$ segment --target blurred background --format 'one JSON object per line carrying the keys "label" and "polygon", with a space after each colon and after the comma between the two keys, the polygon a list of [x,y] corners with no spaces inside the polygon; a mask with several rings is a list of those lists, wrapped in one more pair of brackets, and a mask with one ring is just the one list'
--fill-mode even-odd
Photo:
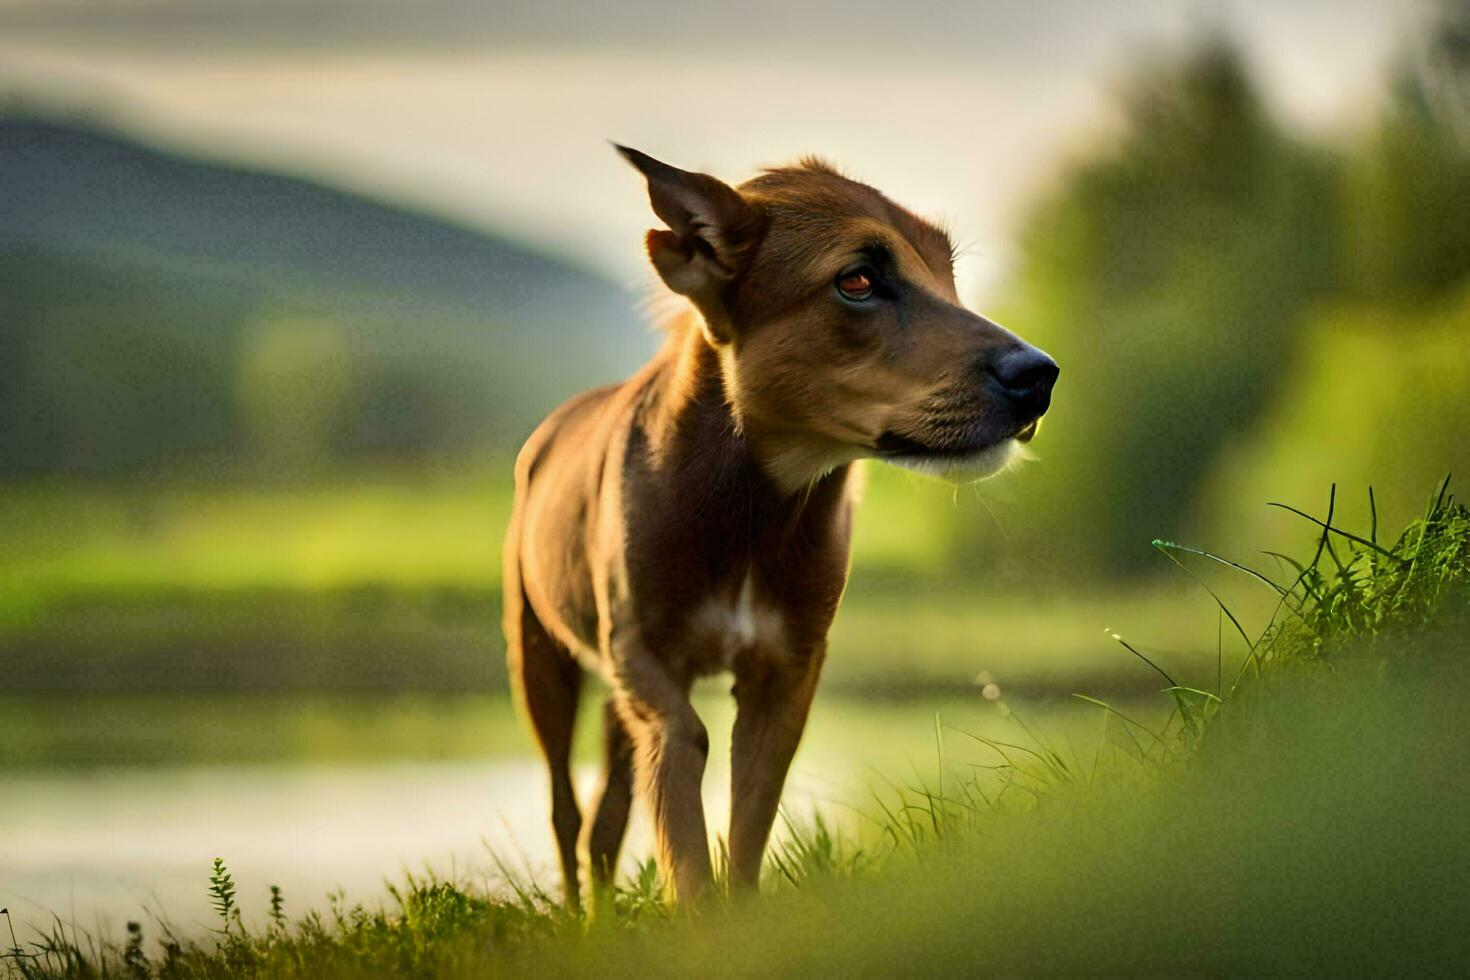
{"label": "blurred background", "polygon": [[[216,853],[230,860],[247,906],[278,882],[299,911],[339,885],[368,893],[401,867],[486,868],[491,850],[540,872],[551,860],[541,768],[508,703],[499,621],[499,550],[516,447],[548,410],[582,387],[626,376],[656,348],[640,235],[652,222],[640,180],[606,146],[610,138],[733,182],[804,153],[818,153],[956,232],[961,296],[1058,358],[1064,373],[1031,462],[996,481],[957,489],[871,465],[849,586],[817,710],[793,776],[792,805],[839,801],[869,776],[933,764],[935,714],[983,731],[1012,723],[979,693],[990,682],[1016,713],[1080,741],[1104,736],[1074,690],[1126,700],[1158,690],[1157,676],[1109,639],[1118,630],[1188,682],[1209,688],[1230,654],[1209,598],[1149,545],[1165,537],[1256,563],[1262,550],[1298,550],[1313,529],[1267,501],[1324,513],[1333,482],[1344,521],[1367,528],[1371,484],[1382,528],[1401,527],[1444,474],[1470,472],[1470,3],[1385,0],[892,3],[696,5],[354,0],[0,0],[0,902],[30,921],[53,911],[112,927],[147,904],[186,924],[204,907],[204,869]],[[728,708],[717,686],[700,700],[717,747],[706,787],[719,814]]]}

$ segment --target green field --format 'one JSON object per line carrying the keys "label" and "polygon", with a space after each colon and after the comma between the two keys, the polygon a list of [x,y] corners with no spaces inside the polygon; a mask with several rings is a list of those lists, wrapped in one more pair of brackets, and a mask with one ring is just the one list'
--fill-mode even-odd
{"label": "green field", "polygon": [[[6,664],[0,691],[136,692],[207,689],[314,692],[351,690],[496,691],[506,689],[499,621],[499,547],[509,508],[508,462],[474,473],[369,478],[279,489],[128,485],[33,484],[0,489],[0,533],[7,546],[0,572],[0,649]],[[982,671],[1026,694],[1152,690],[1154,678],[1108,636],[1114,630],[1171,658],[1179,669],[1200,682],[1215,671],[1218,633],[1207,599],[1180,576],[1104,589],[1091,586],[1041,595],[998,589],[979,572],[970,580],[954,571],[952,513],[971,499],[888,467],[872,467],[858,517],[852,581],[834,631],[826,681],[832,688],[887,695],[969,688]]]}
{"label": "green field", "polygon": [[510,507],[510,464],[507,460],[478,474],[440,477],[410,474],[395,478],[378,473],[324,485],[276,488],[166,484],[93,485],[41,483],[11,485],[0,491],[0,531],[7,543],[3,574],[4,621],[12,623],[75,595],[187,590],[200,592],[260,589],[323,591],[357,586],[491,588],[499,585],[499,545]]}
{"label": "green field", "polygon": [[[505,456],[474,471],[373,470],[340,475],[329,481],[286,486],[159,482],[12,481],[0,489],[0,534],[6,542],[5,561],[0,567],[4,622],[14,622],[41,603],[64,601],[70,595],[107,592],[270,589],[326,590],[356,587],[489,589],[499,587],[500,545],[511,507],[511,459]],[[953,511],[962,506],[978,506],[968,490],[962,499],[955,490],[887,467],[869,467],[853,558],[858,567],[890,574],[934,578],[949,566]]]}

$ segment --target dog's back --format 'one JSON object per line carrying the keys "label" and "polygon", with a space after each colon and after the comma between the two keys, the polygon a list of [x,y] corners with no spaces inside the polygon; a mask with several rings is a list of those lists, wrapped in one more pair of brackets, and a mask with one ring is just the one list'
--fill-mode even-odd
{"label": "dog's back", "polygon": [[[514,507],[503,550],[504,620],[508,638],[521,633],[523,616],[531,611],[562,648],[588,661],[597,645],[591,542],[600,486],[604,478],[609,445],[626,423],[623,412],[632,382],[587,391],[565,402],[541,423],[526,442],[516,460]],[[582,531],[571,537],[550,529]]]}

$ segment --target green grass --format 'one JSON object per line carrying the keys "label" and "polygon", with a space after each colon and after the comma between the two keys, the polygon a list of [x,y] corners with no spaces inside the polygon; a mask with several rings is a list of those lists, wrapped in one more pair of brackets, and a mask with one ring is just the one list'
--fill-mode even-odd
{"label": "green grass", "polygon": [[[512,504],[511,461],[497,458],[474,471],[345,473],[327,481],[273,487],[152,482],[88,483],[37,481],[0,487],[0,538],[7,544],[0,565],[0,628],[76,596],[299,590],[306,592],[360,588],[498,590],[500,578],[500,547]],[[947,567],[956,508],[950,489],[886,467],[871,467],[855,544],[855,564],[881,574],[932,576]]]}
{"label": "green grass", "polygon": [[[506,690],[500,629],[499,549],[510,504],[508,461],[478,471],[415,475],[374,473],[325,485],[262,487],[32,484],[0,489],[0,691],[77,693],[221,690],[302,693],[349,691],[493,692]],[[998,590],[988,578],[956,572],[952,526],[978,499],[886,467],[871,467],[857,525],[853,578],[835,626],[824,684],[829,690],[885,694],[968,690],[982,670],[1018,691],[1036,695],[1150,690],[1154,681],[1137,664],[1114,657],[1105,630],[1126,607],[1133,639],[1145,644],[1168,638],[1185,673],[1201,676],[1213,669],[1214,626],[1182,582],[1150,583],[1024,596]]]}
{"label": "green grass", "polygon": [[[248,487],[209,484],[36,482],[0,487],[0,691],[75,693],[215,690],[315,692],[360,690],[503,691],[506,687],[500,631],[500,546],[511,503],[508,459],[472,471],[345,474],[331,482]],[[839,626],[829,682],[836,687],[900,689],[965,688],[980,668],[1042,687],[1076,668],[1099,688],[1117,686],[1088,672],[1087,661],[1101,665],[1097,603],[1051,637],[1036,635],[1033,615],[1020,603],[983,605],[956,591],[915,593],[946,581],[955,511],[947,490],[886,468],[874,468],[858,528],[855,582]],[[902,582],[907,615],[895,617],[892,599]],[[974,642],[987,634],[1006,642]]]}
{"label": "green grass", "polygon": [[[1440,492],[1425,517],[1388,543],[1323,522],[1315,552],[1285,562],[1286,573],[1247,572],[1280,608],[1263,628],[1248,629],[1232,607],[1220,606],[1244,651],[1243,667],[1205,690],[1162,676],[1175,710],[1161,727],[1120,720],[1121,737],[1091,759],[1054,745],[1044,734],[998,744],[995,768],[879,793],[868,830],[802,826],[771,856],[768,897],[713,899],[696,909],[672,909],[659,901],[656,875],[646,867],[622,886],[614,910],[589,922],[561,909],[537,885],[510,877],[498,890],[466,882],[409,879],[377,907],[333,903],[328,913],[286,918],[274,904],[263,928],[247,929],[233,907],[227,868],[216,866],[211,881],[222,916],[214,938],[144,943],[139,930],[119,945],[58,925],[49,940],[15,952],[11,963],[24,975],[297,976],[468,976],[529,970],[556,975],[823,975],[974,972],[1093,974],[1446,972],[1464,962],[1463,910],[1470,895],[1470,840],[1462,814],[1470,783],[1470,729],[1462,721],[1470,680],[1470,512]],[[1215,556],[1159,544],[1182,561],[1219,563]],[[936,752],[953,736],[937,728]],[[1171,665],[1148,657],[1161,675]]]}
{"label": "green grass", "polygon": [[367,586],[418,589],[437,587],[488,590],[499,587],[499,546],[512,501],[508,462],[474,474],[345,477],[331,484],[263,488],[133,484],[99,485],[38,483],[7,487],[0,494],[0,534],[7,546],[0,568],[0,624],[19,621],[76,596],[267,590],[328,591]]}

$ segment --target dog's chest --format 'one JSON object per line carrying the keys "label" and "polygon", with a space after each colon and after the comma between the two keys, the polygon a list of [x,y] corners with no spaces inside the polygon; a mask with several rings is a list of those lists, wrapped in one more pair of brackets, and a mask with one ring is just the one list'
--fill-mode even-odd
{"label": "dog's chest", "polygon": [[779,607],[761,597],[752,576],[746,574],[736,593],[711,596],[694,608],[689,621],[693,650],[700,671],[709,673],[733,669],[739,658],[751,656],[782,656],[786,649],[786,632],[783,613]]}

